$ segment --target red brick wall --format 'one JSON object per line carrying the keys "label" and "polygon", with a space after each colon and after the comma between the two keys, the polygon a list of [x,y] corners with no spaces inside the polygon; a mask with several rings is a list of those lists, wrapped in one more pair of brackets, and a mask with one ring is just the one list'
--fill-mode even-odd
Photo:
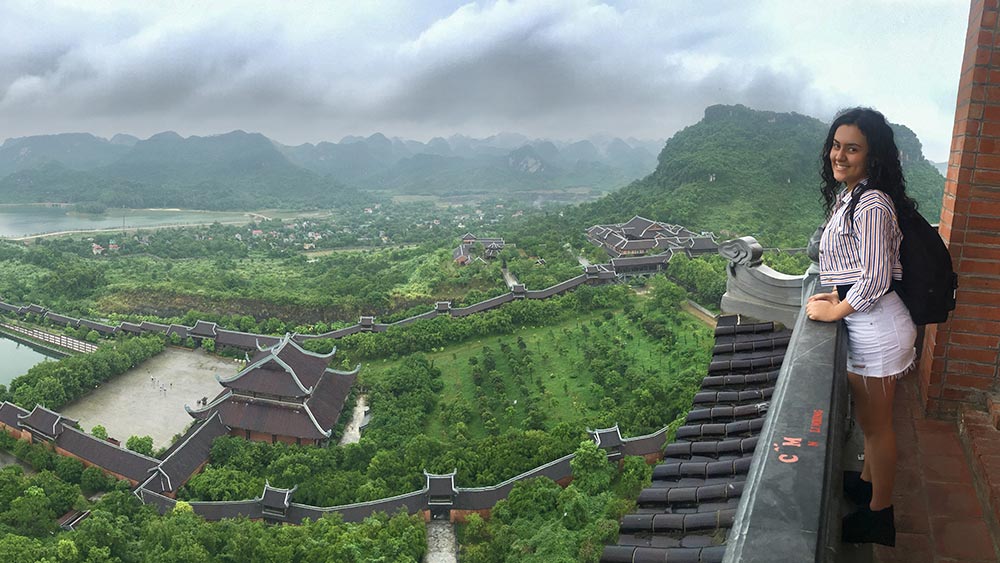
{"label": "red brick wall", "polygon": [[986,395],[998,390],[1000,334],[1000,28],[998,24],[998,0],[972,0],[958,95],[952,144],[940,222],[940,232],[950,249],[960,284],[957,307],[948,323],[928,326],[924,338],[919,372],[922,397],[929,413],[952,414],[964,403],[984,407]]}
{"label": "red brick wall", "polygon": [[22,439],[22,434],[20,429],[11,427],[1,422],[0,423],[0,429],[1,429],[16,439]]}

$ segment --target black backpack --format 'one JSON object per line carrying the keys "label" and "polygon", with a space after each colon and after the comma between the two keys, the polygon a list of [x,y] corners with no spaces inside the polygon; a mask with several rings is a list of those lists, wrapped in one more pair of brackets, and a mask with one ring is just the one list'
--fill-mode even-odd
{"label": "black backpack", "polygon": [[955,309],[958,278],[953,269],[950,253],[939,234],[919,213],[914,210],[909,213],[899,213],[898,221],[903,238],[900,248],[900,257],[903,273],[902,281],[893,281],[893,287],[909,310],[911,317],[916,326],[943,322],[947,320],[949,312]]}

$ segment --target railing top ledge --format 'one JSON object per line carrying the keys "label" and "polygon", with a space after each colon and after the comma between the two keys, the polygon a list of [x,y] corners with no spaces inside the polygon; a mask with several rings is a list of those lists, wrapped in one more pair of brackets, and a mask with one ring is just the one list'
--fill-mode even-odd
{"label": "railing top ledge", "polygon": [[[837,527],[828,525],[833,521],[829,510],[838,508],[832,493],[840,463],[846,407],[846,341],[842,323],[821,323],[808,320],[804,314],[799,314],[771,402],[767,420],[762,430],[733,527],[727,541],[726,562],[748,561],[826,561],[829,547],[838,543],[832,536]],[[807,294],[815,293],[818,285],[813,277]]]}

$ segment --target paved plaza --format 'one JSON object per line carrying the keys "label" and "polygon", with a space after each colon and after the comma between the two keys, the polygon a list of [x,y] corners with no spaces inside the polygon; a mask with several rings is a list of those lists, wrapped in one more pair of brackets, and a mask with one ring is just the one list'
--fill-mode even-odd
{"label": "paved plaza", "polygon": [[97,424],[104,426],[109,436],[125,443],[128,437],[148,435],[154,439],[154,449],[168,446],[172,437],[182,432],[193,420],[184,409],[185,404],[196,408],[199,400],[206,396],[211,401],[222,389],[215,378],[216,373],[224,378],[236,374],[243,363],[209,354],[199,349],[192,351],[176,348],[167,348],[162,353],[103,385],[60,411],[63,415],[79,420],[82,428],[88,432]]}

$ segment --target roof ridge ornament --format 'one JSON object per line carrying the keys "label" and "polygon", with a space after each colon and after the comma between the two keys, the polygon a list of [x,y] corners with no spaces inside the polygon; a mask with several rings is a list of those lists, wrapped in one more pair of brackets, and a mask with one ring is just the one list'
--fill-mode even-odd
{"label": "roof ridge ornament", "polygon": [[734,263],[751,267],[759,266],[762,262],[763,248],[755,238],[751,236],[745,236],[736,239],[732,239],[724,242],[719,245],[718,251],[720,255]]}

